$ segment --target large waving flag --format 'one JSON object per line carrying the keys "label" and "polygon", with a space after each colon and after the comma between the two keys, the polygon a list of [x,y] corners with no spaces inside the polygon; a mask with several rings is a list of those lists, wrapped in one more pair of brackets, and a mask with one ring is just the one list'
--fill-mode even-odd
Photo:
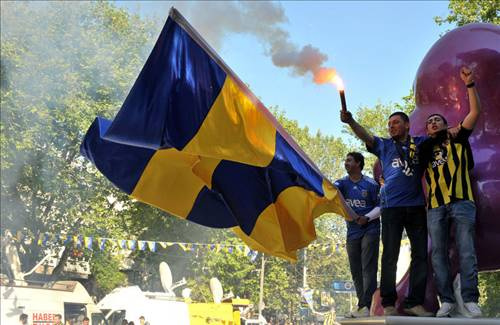
{"label": "large waving flag", "polygon": [[115,119],[111,121],[98,117],[90,127],[81,146],[81,151],[111,182],[137,200],[153,205],[174,215],[209,227],[231,228],[253,249],[292,260],[296,259],[296,250],[306,246],[316,238],[313,219],[327,212],[335,212],[350,220],[352,212],[345,204],[339,191],[327,180],[263,105],[178,12],[173,9],[148,59]]}

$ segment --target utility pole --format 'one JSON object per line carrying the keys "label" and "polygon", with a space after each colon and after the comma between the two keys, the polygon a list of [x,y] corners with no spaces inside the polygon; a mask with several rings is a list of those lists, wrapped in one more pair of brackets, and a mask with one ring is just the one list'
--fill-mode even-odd
{"label": "utility pole", "polygon": [[259,315],[259,320],[262,319],[262,311],[264,306],[263,295],[264,280],[265,262],[265,256],[263,252],[262,254],[261,263],[260,278],[260,282],[259,301],[258,311]]}
{"label": "utility pole", "polygon": [[304,248],[304,253],[303,270],[303,288],[305,289],[307,286],[307,268],[306,264],[307,260],[307,248]]}

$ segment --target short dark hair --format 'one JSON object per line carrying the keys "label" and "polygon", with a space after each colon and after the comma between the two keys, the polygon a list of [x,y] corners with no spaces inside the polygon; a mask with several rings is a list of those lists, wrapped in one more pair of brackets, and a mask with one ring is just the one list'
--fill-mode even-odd
{"label": "short dark hair", "polygon": [[145,319],[145,317],[141,315],[139,318],[140,319]]}
{"label": "short dark hair", "polygon": [[350,152],[346,155],[353,157],[355,161],[356,162],[360,164],[360,169],[363,170],[364,166],[364,157],[361,153],[357,152]]}
{"label": "short dark hair", "polygon": [[389,119],[394,116],[396,116],[396,115],[401,117],[405,122],[409,122],[409,118],[407,114],[401,111],[399,111],[392,113],[389,117]]}
{"label": "short dark hair", "polygon": [[438,116],[443,120],[444,124],[448,125],[448,123],[445,117],[442,115],[438,113],[432,113],[434,114],[430,114],[427,118],[427,120],[433,116]]}
{"label": "short dark hair", "polygon": [[28,320],[28,315],[24,313],[22,313],[19,317],[19,321],[22,321],[23,322]]}
{"label": "short dark hair", "polygon": [[83,321],[87,321],[85,320],[89,321],[89,318],[88,317],[84,317],[83,320]]}

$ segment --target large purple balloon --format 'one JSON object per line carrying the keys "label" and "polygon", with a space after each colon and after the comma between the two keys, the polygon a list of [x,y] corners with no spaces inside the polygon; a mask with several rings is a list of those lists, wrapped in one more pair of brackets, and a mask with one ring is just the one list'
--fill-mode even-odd
{"label": "large purple balloon", "polygon": [[425,121],[429,114],[437,112],[446,117],[450,126],[459,124],[469,111],[467,90],[458,72],[463,65],[474,69],[476,87],[479,94],[482,109],[480,118],[470,139],[476,165],[471,173],[475,200],[478,210],[476,228],[476,246],[478,257],[478,266],[480,270],[500,269],[500,27],[492,24],[476,23],[458,28],[449,32],[436,42],[424,58],[417,72],[415,81],[416,109],[410,117],[412,130],[412,134],[425,134]]}

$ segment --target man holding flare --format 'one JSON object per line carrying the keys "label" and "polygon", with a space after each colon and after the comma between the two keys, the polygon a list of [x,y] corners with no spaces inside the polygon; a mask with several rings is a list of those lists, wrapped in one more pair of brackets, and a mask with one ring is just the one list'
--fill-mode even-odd
{"label": "man holding flare", "polygon": [[380,190],[380,204],[382,211],[382,239],[383,245],[381,279],[380,291],[385,315],[389,316],[398,315],[395,305],[397,299],[396,284],[396,271],[402,233],[405,228],[410,241],[411,249],[411,256],[409,293],[404,302],[404,311],[409,315],[429,317],[434,315],[426,310],[421,306],[424,302],[427,277],[427,230],[425,200],[421,180],[423,169],[419,162],[418,145],[424,141],[427,137],[413,137],[409,136],[410,124],[408,116],[403,112],[396,112],[390,115],[388,123],[390,138],[383,138],[370,135],[366,129],[356,122],[352,115],[347,109],[343,108],[340,113],[341,121],[349,125],[353,131],[366,145],[368,151],[376,155],[381,162],[383,171],[384,185]]}

